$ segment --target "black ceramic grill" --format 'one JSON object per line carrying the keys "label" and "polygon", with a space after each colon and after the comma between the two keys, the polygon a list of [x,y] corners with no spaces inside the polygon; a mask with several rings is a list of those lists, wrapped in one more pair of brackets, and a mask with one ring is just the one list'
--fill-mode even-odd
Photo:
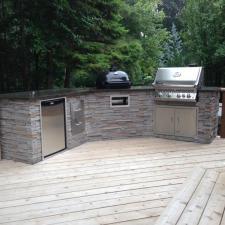
{"label": "black ceramic grill", "polygon": [[131,82],[129,78],[128,74],[122,71],[112,71],[106,74],[101,75],[97,78],[96,85],[97,88],[130,88],[131,84]]}

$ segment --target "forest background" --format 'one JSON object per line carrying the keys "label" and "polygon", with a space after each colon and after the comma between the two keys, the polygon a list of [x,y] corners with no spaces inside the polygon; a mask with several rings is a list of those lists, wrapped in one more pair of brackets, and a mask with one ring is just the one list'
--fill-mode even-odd
{"label": "forest background", "polygon": [[96,77],[100,74],[105,73],[112,67],[126,71],[132,79],[133,85],[147,85],[151,83],[158,67],[167,66],[186,66],[190,64],[196,64],[205,68],[205,84],[211,86],[225,86],[225,0],[130,0],[53,0],[49,1],[43,0],[0,0],[0,93],[58,88],[88,87],[95,86]]}

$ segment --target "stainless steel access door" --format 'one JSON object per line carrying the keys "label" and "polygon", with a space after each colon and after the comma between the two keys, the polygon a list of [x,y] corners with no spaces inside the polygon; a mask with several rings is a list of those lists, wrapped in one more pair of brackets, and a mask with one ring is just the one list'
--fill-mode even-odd
{"label": "stainless steel access door", "polygon": [[169,107],[165,106],[156,106],[155,111],[155,116],[154,120],[155,126],[155,133],[157,134],[170,135],[174,135],[174,115],[175,113],[174,108]]}
{"label": "stainless steel access door", "polygon": [[65,122],[65,99],[63,98],[61,99],[55,99],[41,102],[41,106],[42,126],[42,153],[44,157],[45,157],[57,152],[66,148],[66,143]]}
{"label": "stainless steel access door", "polygon": [[197,135],[197,108],[195,107],[184,107],[182,108],[177,108],[175,112],[175,135],[177,136],[195,138]]}

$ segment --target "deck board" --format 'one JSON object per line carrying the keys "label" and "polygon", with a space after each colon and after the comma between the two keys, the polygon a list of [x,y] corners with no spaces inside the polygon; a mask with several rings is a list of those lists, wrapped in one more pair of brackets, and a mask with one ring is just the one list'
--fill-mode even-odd
{"label": "deck board", "polygon": [[[208,168],[225,168],[225,140],[217,139],[211,144],[207,145],[154,138],[137,138],[131,139],[117,140],[87,143],[72,150],[61,153],[35,165],[28,165],[21,163],[4,160],[0,162],[0,224],[15,225],[38,225],[67,224],[98,225],[102,224],[129,225],[139,225],[148,224],[153,225],[171,199],[180,188],[196,166]],[[215,204],[216,196],[213,201],[209,198],[211,205]],[[217,196],[222,194],[217,192],[213,195]],[[221,202],[220,211],[223,207]],[[219,186],[216,190],[220,190]]]}
{"label": "deck board", "polygon": [[212,192],[206,207],[202,216],[200,220],[199,225],[220,225],[224,213],[225,207],[225,172],[221,172],[219,176],[216,184],[213,191]]}
{"label": "deck board", "polygon": [[220,225],[224,223],[225,199],[225,168],[221,169],[216,169],[196,168],[193,172],[192,176],[187,179],[180,190],[172,199],[168,204],[166,208],[161,214],[155,225]]}

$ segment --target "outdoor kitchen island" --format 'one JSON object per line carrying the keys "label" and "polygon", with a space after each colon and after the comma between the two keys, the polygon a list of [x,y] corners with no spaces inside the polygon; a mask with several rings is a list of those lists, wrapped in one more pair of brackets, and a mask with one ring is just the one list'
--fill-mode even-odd
{"label": "outdoor kitchen island", "polygon": [[[75,89],[34,92],[9,94],[0,96],[0,124],[2,158],[33,164],[43,160],[49,153],[44,151],[43,122],[43,116],[42,103],[52,105],[54,99],[63,101],[65,105],[65,117],[64,121],[65,129],[65,142],[62,148],[69,149],[73,148],[87,141],[128,138],[131,137],[153,137],[153,136],[178,140],[184,140],[202,143],[211,143],[217,134],[217,114],[219,103],[219,89],[203,87],[198,91],[198,102],[189,104],[165,102],[159,104],[155,100],[155,88],[151,87],[133,87],[130,89],[105,89],[101,90],[95,89]],[[194,108],[196,113],[195,123],[196,131],[196,135],[192,136],[178,135],[173,134],[169,135],[156,131],[155,126],[157,115],[157,109],[163,105],[173,110],[183,109],[189,110]],[[52,114],[56,113],[56,110],[51,110]]]}

